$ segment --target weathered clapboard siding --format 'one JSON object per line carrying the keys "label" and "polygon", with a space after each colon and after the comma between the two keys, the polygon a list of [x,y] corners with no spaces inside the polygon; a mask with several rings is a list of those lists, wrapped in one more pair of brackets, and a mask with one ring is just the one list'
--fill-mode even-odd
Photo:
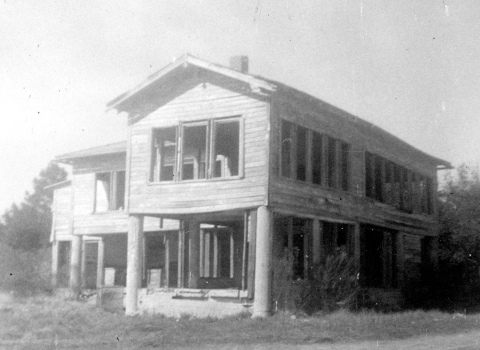
{"label": "weathered clapboard siding", "polygon": [[65,187],[54,189],[54,200],[52,208],[53,219],[52,223],[55,237],[67,235],[72,235],[70,230],[71,226],[72,212],[72,189],[71,185]]}
{"label": "weathered clapboard siding", "polygon": [[[125,154],[115,154],[98,157],[92,157],[80,159],[75,162],[73,170],[74,212],[73,226],[75,234],[105,234],[126,233],[128,229],[128,214],[123,210],[110,211],[95,213],[95,174],[105,172],[125,170]],[[163,225],[161,226],[160,218],[150,217],[146,217],[144,223],[144,231],[149,232],[163,230],[174,230],[178,229],[178,222],[174,220],[163,220]]]}
{"label": "weathered clapboard siding", "polygon": [[[271,121],[272,133],[271,171],[269,196],[272,207],[278,210],[306,215],[312,215],[323,216],[353,221],[360,221],[417,234],[435,234],[436,222],[434,215],[416,214],[409,214],[401,212],[390,205],[379,203],[365,196],[365,161],[364,156],[366,151],[375,153],[411,170],[432,178],[436,179],[436,164],[420,152],[395,145],[381,137],[371,139],[365,130],[365,126],[353,118],[346,118],[315,106],[311,103],[302,103],[280,94],[273,101]],[[345,191],[286,178],[280,176],[281,119],[287,120],[295,124],[325,135],[338,139],[350,145],[350,167],[349,190]]]}
{"label": "weathered clapboard siding", "polygon": [[[138,121],[131,126],[130,160],[129,209],[131,213],[170,214],[180,214],[221,211],[233,209],[256,207],[265,203],[267,191],[268,111],[268,103],[251,97],[234,90],[219,86],[216,81],[200,82],[192,88],[176,97],[149,115]],[[182,123],[207,120],[235,116],[241,117],[243,125],[243,145],[244,156],[243,177],[189,181],[148,183],[150,148],[150,136],[153,128],[176,126]]]}

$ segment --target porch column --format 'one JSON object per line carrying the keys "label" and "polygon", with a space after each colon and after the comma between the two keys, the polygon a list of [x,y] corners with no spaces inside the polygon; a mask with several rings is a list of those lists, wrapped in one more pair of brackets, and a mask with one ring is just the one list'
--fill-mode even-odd
{"label": "porch column", "polygon": [[138,289],[142,286],[140,285],[142,271],[141,252],[143,245],[143,225],[144,217],[141,215],[129,215],[128,243],[127,270],[126,291],[126,298],[125,302],[126,310],[126,315],[132,315],[136,313],[138,306]]}
{"label": "porch column", "polygon": [[313,222],[312,226],[313,240],[312,245],[313,245],[312,249],[313,253],[313,261],[315,268],[317,268],[323,257],[321,253],[322,241],[322,228],[321,226],[322,224],[319,219],[314,219]]}
{"label": "porch column", "polygon": [[104,250],[105,250],[103,238],[98,241],[97,252],[97,276],[96,285],[97,289],[102,287],[104,283]]}
{"label": "porch column", "polygon": [[200,224],[194,221],[188,222],[189,232],[190,253],[189,256],[189,275],[188,288],[198,288],[198,284],[200,275]]}
{"label": "porch column", "polygon": [[59,244],[56,240],[52,242],[52,287],[53,289],[57,288],[58,284],[58,264]]}
{"label": "porch column", "polygon": [[82,246],[82,236],[78,235],[73,235],[71,243],[71,250],[70,273],[70,295],[72,298],[76,298],[80,295],[81,289],[81,268]]}
{"label": "porch column", "polygon": [[272,261],[272,216],[270,211],[266,206],[262,206],[257,209],[257,229],[256,248],[255,271],[255,292],[253,312],[252,318],[261,318],[270,316],[271,308]]}
{"label": "porch column", "polygon": [[82,241],[81,266],[81,288],[84,289],[86,288],[86,267],[87,263],[86,254],[87,248],[86,241],[84,240]]}

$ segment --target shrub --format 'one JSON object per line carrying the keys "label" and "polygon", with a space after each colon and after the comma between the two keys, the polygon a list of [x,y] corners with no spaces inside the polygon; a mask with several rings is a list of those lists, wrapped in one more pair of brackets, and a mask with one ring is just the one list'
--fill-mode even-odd
{"label": "shrub", "polygon": [[23,296],[30,296],[42,293],[47,293],[51,291],[50,254],[50,249],[46,248],[42,248],[30,251],[26,251],[19,249],[14,249],[7,245],[0,245],[0,290],[7,291],[13,291],[16,295]]}
{"label": "shrub", "polygon": [[313,266],[310,270],[308,279],[299,280],[293,280],[292,275],[292,259],[289,253],[279,259],[275,259],[274,272],[273,298],[277,309],[296,313],[301,312],[312,314],[319,312],[330,312],[340,308],[351,308],[355,306],[356,297],[359,291],[359,286],[353,258],[342,252],[338,252],[335,254],[327,257],[324,262]]}

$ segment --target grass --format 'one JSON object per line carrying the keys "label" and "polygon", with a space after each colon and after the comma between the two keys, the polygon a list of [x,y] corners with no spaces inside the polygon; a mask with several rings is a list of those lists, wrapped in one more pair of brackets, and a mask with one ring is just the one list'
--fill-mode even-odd
{"label": "grass", "polygon": [[0,308],[0,347],[28,349],[48,348],[65,349],[151,349],[166,346],[198,346],[212,344],[257,344],[277,342],[287,344],[305,344],[378,340],[382,341],[437,334],[452,334],[478,329],[480,315],[468,315],[464,317],[455,317],[448,313],[419,311],[387,314],[368,312],[351,313],[343,311],[318,317],[296,318],[284,313],[262,320],[254,320],[244,316],[232,317],[224,319],[194,319],[184,315],[178,319],[171,319],[152,315],[131,317],[102,311],[94,306],[81,302],[67,301],[51,297],[38,297],[18,300]]}

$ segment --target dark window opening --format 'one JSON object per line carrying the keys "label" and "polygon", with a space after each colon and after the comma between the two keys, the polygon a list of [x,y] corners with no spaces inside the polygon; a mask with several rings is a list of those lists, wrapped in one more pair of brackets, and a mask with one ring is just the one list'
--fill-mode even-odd
{"label": "dark window opening", "polygon": [[365,152],[365,176],[366,196],[370,198],[374,198],[375,188],[375,184],[374,180],[375,178],[375,174],[373,170],[374,158],[373,154],[369,153],[370,152]]}
{"label": "dark window opening", "polygon": [[350,153],[350,147],[347,143],[341,142],[341,164],[340,168],[341,170],[340,175],[341,173],[341,186],[342,190],[349,191],[350,165],[349,159]]}
{"label": "dark window opening", "polygon": [[374,198],[379,201],[383,202],[384,201],[383,194],[383,168],[382,170],[383,163],[383,159],[379,157],[375,156],[374,157],[374,173],[375,171],[374,178]]}
{"label": "dark window opening", "polygon": [[351,235],[351,230],[350,225],[346,224],[342,224],[329,222],[323,222],[323,239],[322,243],[323,247],[324,259],[329,256],[346,253],[349,256],[353,256],[353,241]]}
{"label": "dark window opening", "polygon": [[289,178],[292,176],[291,171],[292,163],[293,141],[293,131],[294,127],[292,123],[288,122],[289,121],[282,120],[281,129],[281,175]]}
{"label": "dark window opening", "polygon": [[323,154],[322,156],[323,148],[323,139],[321,134],[312,131],[312,150],[311,155],[312,153],[312,183],[320,185],[322,180],[322,166]]}
{"label": "dark window opening", "polygon": [[239,176],[239,153],[240,147],[239,140],[240,134],[239,120],[224,122],[215,122],[215,131],[214,140],[215,144],[214,151],[214,166],[213,177],[220,177]]}
{"label": "dark window opening", "polygon": [[362,269],[364,274],[362,279],[366,287],[381,288],[391,288],[396,286],[397,277],[396,268],[396,254],[394,233],[377,227],[366,225],[362,232],[364,243],[362,253],[364,265]]}
{"label": "dark window opening", "polygon": [[233,230],[219,228],[215,229],[204,230],[201,235],[201,243],[200,245],[203,250],[200,255],[202,260],[201,264],[200,277],[207,278],[234,278],[234,247]]}
{"label": "dark window opening", "polygon": [[337,142],[334,138],[328,137],[327,140],[327,145],[328,149],[327,156],[327,172],[328,186],[331,187],[337,187],[337,178],[336,180],[337,172],[337,151],[336,146]]}
{"label": "dark window opening", "polygon": [[176,152],[176,127],[171,127],[169,128],[154,130],[154,148],[153,153],[152,181],[170,181],[174,180]]}
{"label": "dark window opening", "polygon": [[201,179],[206,179],[207,147],[207,125],[184,125],[183,130],[183,143],[182,176],[182,180]]}
{"label": "dark window opening", "polygon": [[307,129],[299,126],[297,128],[297,151],[296,149],[297,155],[297,180],[306,181],[307,169]]}

